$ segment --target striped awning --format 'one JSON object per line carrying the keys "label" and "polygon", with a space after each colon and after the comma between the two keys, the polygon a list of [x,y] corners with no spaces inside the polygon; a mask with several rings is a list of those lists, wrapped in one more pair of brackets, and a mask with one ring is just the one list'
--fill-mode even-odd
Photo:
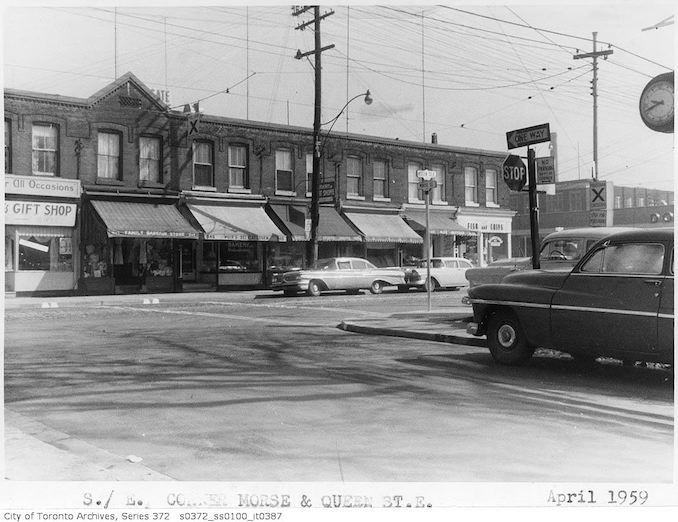
{"label": "striped awning", "polygon": [[91,204],[106,226],[108,237],[178,238],[198,238],[198,233],[182,215],[174,204],[147,203],[93,200]]}
{"label": "striped awning", "polygon": [[285,241],[286,235],[273,222],[260,203],[250,203],[244,204],[226,203],[194,204],[188,203],[188,209],[204,230],[204,239],[242,241]]}
{"label": "striped awning", "polygon": [[344,214],[355,226],[362,234],[366,242],[403,243],[422,243],[423,239],[411,228],[406,223],[397,213],[378,213],[345,211]]}
{"label": "striped awning", "polygon": [[[469,230],[455,221],[451,212],[429,211],[429,234],[438,235],[474,236],[478,233]],[[406,210],[404,217],[408,224],[415,230],[419,232],[425,232],[426,228],[426,212],[423,210]]]}

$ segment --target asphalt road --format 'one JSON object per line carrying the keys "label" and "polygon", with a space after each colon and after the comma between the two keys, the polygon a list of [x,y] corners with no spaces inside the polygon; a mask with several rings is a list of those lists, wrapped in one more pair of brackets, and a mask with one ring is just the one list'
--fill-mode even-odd
{"label": "asphalt road", "polygon": [[[241,292],[185,296],[146,306],[137,301],[71,303],[63,299],[59,308],[9,307],[5,312],[5,408],[93,448],[122,456],[137,455],[147,467],[171,479],[230,481],[328,481],[667,482],[672,480],[673,445],[673,374],[662,371],[606,365],[584,370],[565,359],[535,357],[525,368],[498,367],[484,348],[348,333],[335,328],[342,319],[427,308],[425,293],[281,298],[277,294]],[[434,293],[433,305],[437,308],[458,303],[462,292]],[[55,475],[51,480],[74,479]]]}

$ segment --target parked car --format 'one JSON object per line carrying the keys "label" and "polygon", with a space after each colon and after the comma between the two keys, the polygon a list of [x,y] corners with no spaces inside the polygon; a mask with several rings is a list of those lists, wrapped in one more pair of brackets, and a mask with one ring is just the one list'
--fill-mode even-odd
{"label": "parked car", "polygon": [[[432,291],[442,288],[449,288],[457,289],[469,285],[465,275],[466,270],[473,268],[472,262],[464,258],[450,257],[433,257],[431,260],[430,272],[431,286]],[[406,270],[405,280],[408,285],[428,290],[427,277],[427,260],[421,260],[416,268]]]}
{"label": "parked car", "polygon": [[536,348],[549,348],[568,353],[577,359],[590,361],[602,355],[627,361],[663,362],[673,365],[674,349],[674,241],[673,228],[663,229],[638,229],[614,234],[598,242],[571,271],[559,272],[540,270],[521,271],[506,276],[500,284],[480,285],[469,289],[469,299],[473,307],[473,321],[468,324],[467,331],[476,336],[487,335],[487,343],[494,360],[504,364],[519,364],[529,359]]}
{"label": "parked car", "polygon": [[[583,227],[553,232],[545,237],[540,248],[540,270],[569,271],[597,241],[613,233],[633,229],[620,227]],[[517,257],[501,259],[491,263],[486,267],[473,268],[465,273],[471,288],[480,284],[499,283],[507,275],[513,272],[532,268],[532,257]]]}
{"label": "parked car", "polygon": [[280,279],[272,283],[271,289],[278,291],[282,290],[285,295],[294,295],[302,291],[312,296],[318,296],[322,291],[343,290],[351,292],[356,292],[362,289],[368,289],[374,294],[380,294],[385,286],[405,286],[405,272],[399,268],[378,268],[367,260],[358,258],[346,257],[338,257],[319,260],[310,270],[297,270],[284,273]]}

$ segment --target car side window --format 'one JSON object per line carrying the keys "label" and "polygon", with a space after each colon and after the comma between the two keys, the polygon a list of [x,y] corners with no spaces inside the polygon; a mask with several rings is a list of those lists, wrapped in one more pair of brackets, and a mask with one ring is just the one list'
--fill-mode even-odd
{"label": "car side window", "polygon": [[435,268],[443,268],[444,266],[444,262],[441,260],[436,259],[432,260],[432,267]]}
{"label": "car side window", "polygon": [[359,260],[353,260],[352,263],[353,269],[358,269],[362,270],[367,268],[367,264],[365,261]]}
{"label": "car side window", "polygon": [[340,270],[349,270],[351,269],[351,265],[350,261],[338,261],[337,263],[339,271]]}
{"label": "car side window", "polygon": [[473,266],[470,262],[463,260],[464,261],[459,261],[460,268],[464,269],[468,269],[473,268]]}
{"label": "car side window", "polygon": [[581,272],[594,273],[627,274],[640,274],[657,275],[662,273],[664,257],[664,247],[660,244],[638,243],[629,243],[616,245],[607,245],[595,252],[592,256],[581,268]]}

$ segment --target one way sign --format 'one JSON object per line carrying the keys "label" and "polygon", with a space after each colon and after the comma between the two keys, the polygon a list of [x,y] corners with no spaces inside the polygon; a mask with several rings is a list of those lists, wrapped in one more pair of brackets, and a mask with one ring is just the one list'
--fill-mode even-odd
{"label": "one way sign", "polygon": [[508,149],[526,146],[533,144],[550,141],[550,127],[548,123],[507,132],[506,134]]}

